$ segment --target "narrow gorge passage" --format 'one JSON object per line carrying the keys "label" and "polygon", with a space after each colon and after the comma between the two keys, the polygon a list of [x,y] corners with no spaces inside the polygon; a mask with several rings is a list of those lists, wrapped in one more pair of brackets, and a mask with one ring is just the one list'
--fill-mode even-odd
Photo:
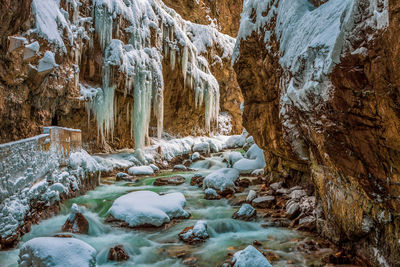
{"label": "narrow gorge passage", "polygon": [[190,266],[203,267],[339,266],[400,267],[400,5],[398,0],[0,0],[0,267]]}

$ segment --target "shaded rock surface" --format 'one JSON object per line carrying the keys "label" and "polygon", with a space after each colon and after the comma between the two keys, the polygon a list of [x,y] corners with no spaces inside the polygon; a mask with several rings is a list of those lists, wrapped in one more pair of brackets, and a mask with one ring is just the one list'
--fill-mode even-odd
{"label": "shaded rock surface", "polygon": [[126,251],[125,251],[123,246],[121,245],[117,245],[117,246],[110,248],[108,255],[108,260],[113,261],[125,261],[129,259],[130,258]]}

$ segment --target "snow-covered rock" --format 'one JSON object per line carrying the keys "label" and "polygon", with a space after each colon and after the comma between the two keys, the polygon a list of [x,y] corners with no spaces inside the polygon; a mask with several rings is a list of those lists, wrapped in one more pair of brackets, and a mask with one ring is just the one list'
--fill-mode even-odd
{"label": "snow-covered rock", "polygon": [[187,167],[186,166],[182,164],[177,164],[179,165],[174,165],[173,169],[176,170],[181,170],[179,171],[187,170]]}
{"label": "snow-covered rock", "polygon": [[194,152],[198,152],[204,154],[209,154],[210,152],[210,144],[207,142],[201,142],[203,143],[196,144],[193,146],[193,150]]}
{"label": "snow-covered rock", "polygon": [[239,173],[236,169],[228,168],[223,168],[218,170],[217,170],[208,175],[207,175],[203,181],[203,187],[204,189],[208,188],[212,188],[216,190],[222,195],[230,194],[234,192],[235,192],[236,186],[235,187],[235,182],[239,177]]}
{"label": "snow-covered rock", "polygon": [[201,156],[199,152],[196,152],[192,154],[191,159],[193,162],[194,162],[200,159]]}
{"label": "snow-covered rock", "polygon": [[247,221],[253,219],[256,215],[257,213],[255,209],[249,204],[245,203],[244,205],[243,203],[239,210],[234,213],[232,217],[232,218],[236,219],[245,220]]}
{"label": "snow-covered rock", "polygon": [[66,221],[62,227],[62,231],[83,234],[88,234],[89,230],[89,224],[85,217],[81,213],[78,205],[74,203],[71,208],[70,214]]}
{"label": "snow-covered rock", "polygon": [[192,227],[188,227],[178,234],[179,238],[185,242],[191,244],[197,243],[200,242],[204,242],[209,236],[207,230],[207,222],[203,220],[201,220],[196,222],[196,224]]}
{"label": "snow-covered rock", "polygon": [[232,166],[236,169],[241,173],[250,173],[258,169],[262,169],[266,166],[264,154],[263,150],[259,148],[256,144],[255,144],[250,147],[250,149],[246,152],[245,157],[246,158],[239,160]]}
{"label": "snow-covered rock", "polygon": [[96,250],[88,244],[78,239],[74,238],[41,237],[40,237],[29,240],[28,242],[24,243],[20,250],[19,259],[18,264],[22,267],[35,266],[58,267],[84,266],[91,267],[96,266]]}
{"label": "snow-covered rock", "polygon": [[246,198],[246,202],[250,202],[256,198],[257,196],[257,195],[256,191],[252,190],[250,190],[247,197]]}
{"label": "snow-covered rock", "polygon": [[262,253],[257,250],[257,249],[250,245],[243,250],[241,250],[235,253],[232,260],[233,267],[272,267],[272,266]]}
{"label": "snow-covered rock", "polygon": [[233,135],[227,140],[226,144],[227,148],[234,148],[243,147],[246,141],[246,137],[242,135]]}
{"label": "snow-covered rock", "polygon": [[205,195],[205,199],[210,200],[220,199],[220,197],[217,192],[213,189],[212,188],[208,188],[204,191]]}
{"label": "snow-covered rock", "polygon": [[159,168],[154,164],[150,164],[149,166],[153,169],[154,172],[159,172]]}
{"label": "snow-covered rock", "polygon": [[55,61],[55,57],[54,53],[50,51],[46,51],[45,55],[44,56],[39,62],[38,69],[37,67],[38,72],[42,72],[52,70],[53,68],[58,66]]}
{"label": "snow-covered rock", "polygon": [[237,151],[233,151],[228,154],[228,160],[227,158],[228,163],[228,167],[232,167],[236,162],[242,159],[243,159],[243,155],[239,152]]}
{"label": "snow-covered rock", "polygon": [[131,227],[146,225],[160,226],[174,218],[187,218],[191,215],[183,209],[186,204],[186,200],[183,194],[178,192],[176,193],[171,193],[163,195],[159,195],[151,191],[135,191],[137,192],[132,192],[116,199],[110,209],[109,212],[114,218],[126,222]]}
{"label": "snow-covered rock", "polygon": [[135,166],[128,169],[128,173],[131,175],[138,175],[136,176],[143,175],[153,175],[154,173],[154,169],[149,166]]}

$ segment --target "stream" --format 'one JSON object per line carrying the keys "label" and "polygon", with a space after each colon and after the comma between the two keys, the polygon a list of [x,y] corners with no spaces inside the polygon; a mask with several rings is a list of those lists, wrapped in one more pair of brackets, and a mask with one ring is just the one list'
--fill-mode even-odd
{"label": "stream", "polygon": [[[193,163],[191,168],[199,170],[186,172],[161,171],[157,176],[139,178],[138,182],[116,182],[114,177],[102,178],[102,185],[84,195],[67,201],[63,203],[60,215],[44,220],[38,225],[33,225],[31,231],[23,237],[17,248],[0,252],[0,266],[11,267],[17,266],[19,247],[25,242],[35,237],[52,236],[61,232],[61,228],[68,216],[72,204],[76,203],[82,207],[82,212],[90,224],[88,235],[73,234],[73,236],[86,242],[98,250],[97,261],[98,266],[184,266],[181,257],[194,257],[198,259],[197,266],[221,266],[229,253],[234,253],[258,240],[269,251],[279,256],[278,260],[271,262],[274,266],[309,266],[313,264],[320,264],[320,255],[311,255],[296,249],[299,241],[314,238],[308,234],[286,228],[266,227],[260,225],[266,221],[259,217],[256,221],[250,222],[232,219],[232,215],[239,207],[232,206],[227,199],[213,200],[205,200],[203,190],[195,186],[190,186],[190,178],[196,173],[207,174],[216,169],[226,167],[221,154]],[[186,209],[192,214],[188,220],[178,220],[160,228],[136,230],[114,227],[104,221],[114,200],[122,195],[139,190],[149,190],[159,193],[183,192],[187,201]],[[188,245],[178,239],[178,233],[188,226],[192,226],[200,219],[207,221],[210,238],[204,243],[197,245]],[[126,262],[111,262],[107,260],[108,249],[121,243],[131,258]],[[176,175],[183,175],[186,179],[186,183],[178,186],[152,186],[153,181],[158,177]],[[248,188],[241,194],[247,195]]]}

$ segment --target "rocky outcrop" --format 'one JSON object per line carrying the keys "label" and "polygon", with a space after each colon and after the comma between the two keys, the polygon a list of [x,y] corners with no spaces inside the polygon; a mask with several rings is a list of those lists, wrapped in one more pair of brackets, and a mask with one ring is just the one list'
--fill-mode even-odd
{"label": "rocky outcrop", "polygon": [[274,180],[285,179],[287,183],[297,182],[315,185],[317,200],[325,215],[324,222],[317,225],[318,230],[325,236],[355,252],[359,257],[372,264],[396,266],[400,263],[399,252],[399,219],[397,214],[399,210],[400,140],[400,114],[398,105],[400,80],[399,61],[399,7],[395,1],[308,1],[313,5],[297,2],[294,6],[292,1],[281,0],[277,1],[249,1],[245,7],[237,44],[237,50],[234,67],[245,99],[244,116],[244,126],[253,137],[258,145],[264,149],[270,178]]}
{"label": "rocky outcrop", "polygon": [[[2,52],[0,56],[0,126],[7,131],[0,132],[0,140],[4,142],[31,136],[40,132],[43,125],[59,125],[82,129],[84,141],[90,149],[107,151],[116,148],[134,147],[136,138],[149,143],[147,136],[157,136],[157,127],[163,125],[166,132],[177,135],[198,135],[217,131],[215,112],[220,106],[230,119],[232,127],[224,132],[238,133],[242,131],[240,108],[242,97],[231,63],[231,58],[234,39],[209,26],[194,24],[184,20],[174,11],[161,2],[149,0],[136,6],[129,1],[113,0],[110,6],[99,1],[83,2],[78,0],[57,2],[52,0],[41,1],[33,0],[20,4],[5,2],[2,15],[1,42]],[[151,98],[149,106],[145,110],[150,118],[141,118],[142,114],[135,107],[135,88],[139,87],[132,77],[139,74],[135,72],[147,64],[144,71],[150,71],[152,87],[159,89]],[[224,31],[231,34],[237,31],[238,19],[236,15],[235,24],[229,23],[225,24],[237,29]],[[149,122],[150,129],[134,132],[134,128],[142,127]],[[211,12],[224,14],[231,9],[222,8]],[[114,14],[112,21],[107,20],[107,14]],[[46,54],[50,60],[50,65],[45,59]],[[139,58],[134,53],[142,53]],[[240,6],[234,12],[239,13]],[[145,35],[139,37],[139,31]],[[13,38],[19,42],[16,46]],[[228,6],[228,1],[222,5]]]}

